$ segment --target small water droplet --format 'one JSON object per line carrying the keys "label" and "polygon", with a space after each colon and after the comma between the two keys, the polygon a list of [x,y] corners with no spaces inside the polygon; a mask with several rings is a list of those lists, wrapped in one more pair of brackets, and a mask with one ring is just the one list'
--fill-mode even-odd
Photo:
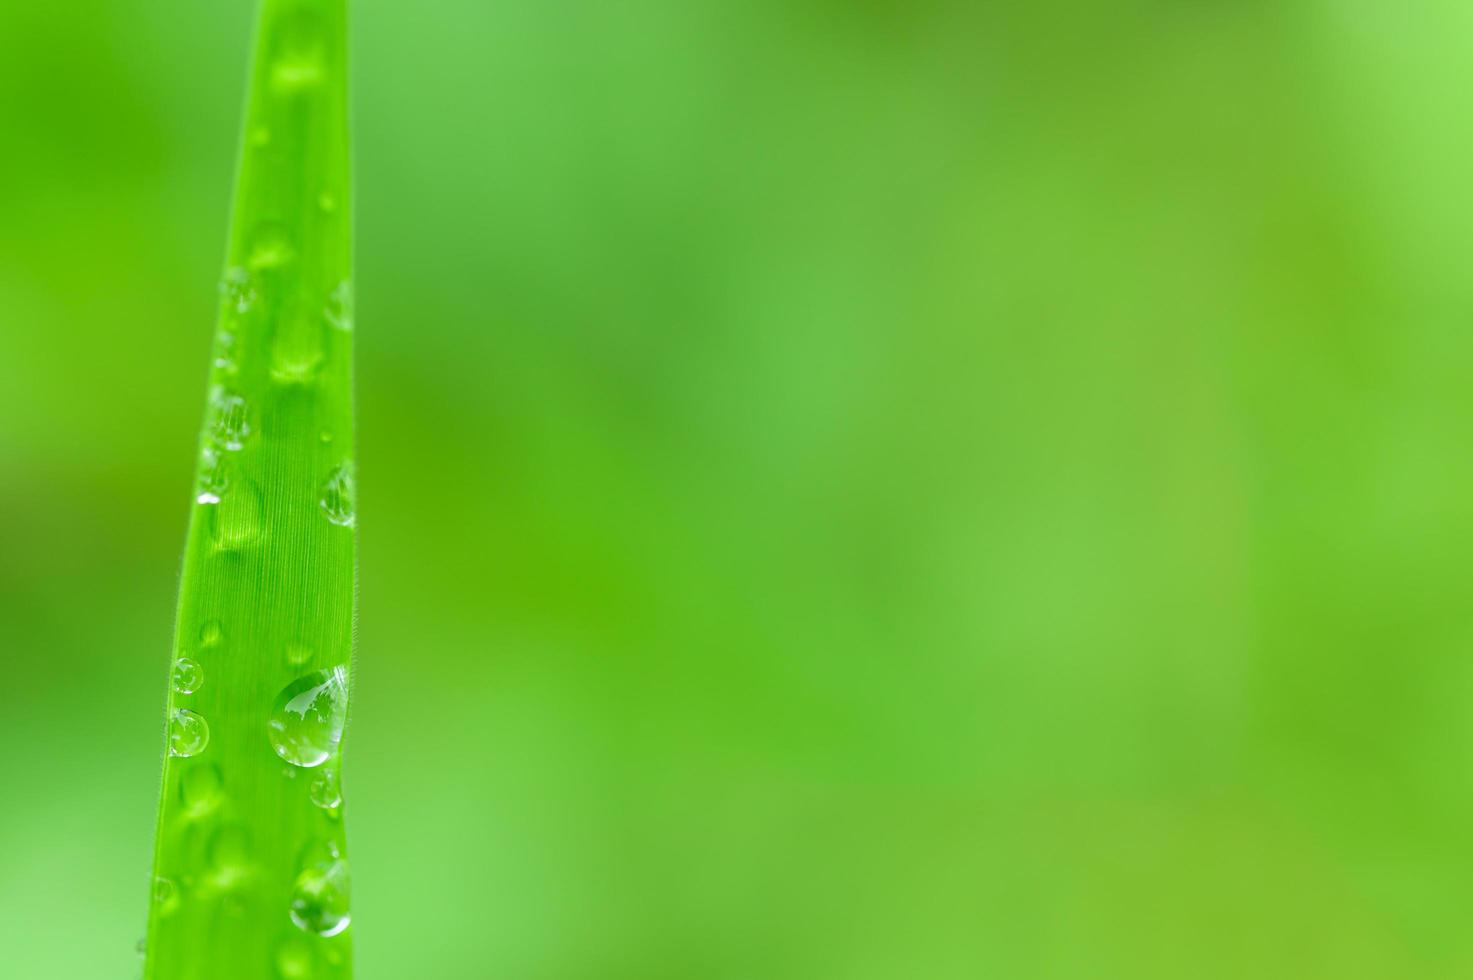
{"label": "small water droplet", "polygon": [[336,196],[329,191],[324,191],[319,195],[318,202],[319,209],[324,213],[331,213],[336,211],[338,204]]}
{"label": "small water droplet", "polygon": [[315,376],[321,360],[292,360],[288,358],[278,358],[273,363],[271,373],[272,379],[282,384],[305,385],[312,381]]}
{"label": "small water droplet", "polygon": [[250,837],[245,828],[238,825],[229,825],[220,828],[212,838],[209,847],[210,861],[217,866],[248,863],[250,853]]}
{"label": "small water droplet", "polygon": [[277,698],[268,725],[268,736],[277,754],[288,763],[305,768],[320,766],[336,753],[346,719],[348,700],[348,674],[344,665],[327,670],[316,671],[299,678],[286,687]]}
{"label": "small water droplet", "polygon": [[202,449],[197,496],[197,503],[208,505],[218,504],[229,485],[228,467],[224,456],[212,446],[207,446]]}
{"label": "small water droplet", "polygon": [[321,80],[323,70],[320,61],[311,53],[303,53],[282,58],[273,65],[271,78],[273,89],[279,92],[290,93],[314,86]]}
{"label": "small water droplet", "polygon": [[223,626],[218,620],[210,620],[201,625],[199,632],[199,638],[202,645],[208,647],[218,644],[223,636]]}
{"label": "small water droplet", "polygon": [[234,347],[236,338],[232,332],[223,331],[217,336],[216,353],[213,363],[215,368],[228,375],[234,375],[238,373],[238,365],[235,359]]}
{"label": "small water droplet", "polygon": [[326,39],[330,36],[323,16],[315,9],[319,3],[296,4],[282,12],[273,22],[274,29],[269,51],[271,61],[270,78],[272,89],[279,94],[291,94],[320,83],[325,69],[324,59],[327,49]]}
{"label": "small water droplet", "polygon": [[288,323],[280,328],[272,346],[271,377],[280,384],[307,384],[316,377],[324,360],[321,330],[298,323]]}
{"label": "small water droplet", "polygon": [[253,269],[272,269],[285,265],[295,258],[296,253],[286,229],[281,225],[271,222],[264,222],[255,228],[251,241],[251,247],[248,265]]}
{"label": "small water droplet", "polygon": [[220,551],[234,551],[243,549],[253,544],[259,533],[262,519],[260,496],[254,485],[241,479],[221,500],[218,506],[211,508],[209,528],[214,546]]}
{"label": "small water droplet", "polygon": [[330,293],[324,311],[325,317],[331,326],[339,330],[348,331],[354,327],[354,294],[351,282],[345,279]]}
{"label": "small water droplet", "polygon": [[301,666],[311,659],[312,651],[310,647],[304,644],[298,643],[289,644],[286,651],[286,658],[289,664],[296,666]]}
{"label": "small water droplet", "polygon": [[251,841],[248,832],[241,825],[225,825],[216,831],[209,844],[208,855],[210,866],[205,885],[211,892],[228,892],[236,890],[252,876]]}
{"label": "small water droplet", "polygon": [[306,932],[325,937],[335,936],[347,929],[350,923],[350,880],[347,862],[343,860],[333,860],[312,865],[300,874],[296,881],[290,912],[292,922]]}
{"label": "small water droplet", "polygon": [[193,694],[202,685],[204,678],[203,668],[196,662],[187,658],[180,658],[174,662],[172,673],[172,681],[174,689],[178,694],[185,695]]}
{"label": "small water droplet", "polygon": [[342,799],[340,784],[335,767],[324,767],[315,777],[309,789],[309,796],[314,805],[326,810],[334,810],[341,805]]}
{"label": "small water droplet", "polygon": [[283,980],[310,980],[315,974],[314,960],[311,951],[304,943],[295,940],[284,944],[277,950],[276,965],[278,973]]}
{"label": "small water droplet", "polygon": [[220,770],[216,765],[201,760],[188,765],[180,779],[180,793],[186,810],[191,817],[199,818],[213,811],[219,804],[223,796],[223,780]]}
{"label": "small water droplet", "polygon": [[330,431],[325,429],[321,431],[319,436],[320,440],[323,444],[330,444],[333,440],[333,433]]}
{"label": "small water droplet", "polygon": [[179,898],[177,888],[171,880],[165,877],[156,877],[153,884],[152,896],[154,904],[158,906],[159,915],[170,915],[178,908]]}
{"label": "small water droplet", "polygon": [[352,526],[356,520],[355,503],[355,486],[351,464],[344,464],[335,468],[324,485],[319,503],[323,512],[331,523],[341,526]]}
{"label": "small water droplet", "polygon": [[211,432],[216,442],[227,451],[236,451],[242,448],[251,431],[248,405],[243,397],[218,386],[212,391],[211,400],[212,415]]}
{"label": "small water droplet", "polygon": [[252,309],[258,298],[258,293],[253,277],[248,269],[240,267],[231,267],[226,272],[219,286],[228,308],[239,314],[247,313]]}
{"label": "small water droplet", "polygon": [[194,711],[187,709],[176,709],[170,718],[168,736],[170,755],[178,757],[190,757],[198,755],[205,750],[209,740],[209,728],[204,718]]}
{"label": "small water droplet", "polygon": [[263,148],[271,143],[272,135],[270,129],[263,125],[259,125],[252,128],[249,137],[251,145],[257,148]]}

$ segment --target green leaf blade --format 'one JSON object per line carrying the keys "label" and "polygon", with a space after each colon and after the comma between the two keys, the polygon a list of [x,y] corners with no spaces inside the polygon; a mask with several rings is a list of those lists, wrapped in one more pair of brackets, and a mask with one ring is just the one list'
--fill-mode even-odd
{"label": "green leaf blade", "polygon": [[356,517],[353,482],[351,185],[346,75],[346,0],[264,0],[260,12],[195,494],[181,585],[174,656],[187,661],[170,686],[165,770],[157,836],[145,968],[148,980],[350,977],[352,964],[347,853],[338,778],[352,662],[355,598]]}

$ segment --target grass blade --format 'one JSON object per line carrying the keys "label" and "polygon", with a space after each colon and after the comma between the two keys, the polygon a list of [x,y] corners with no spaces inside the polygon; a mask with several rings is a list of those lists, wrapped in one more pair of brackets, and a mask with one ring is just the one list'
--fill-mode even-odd
{"label": "grass blade", "polygon": [[167,716],[167,752],[157,834],[145,964],[147,980],[350,977],[347,856],[338,776],[348,699],[355,609],[355,554],[351,353],[352,314],[349,146],[346,89],[346,0],[263,0],[260,10],[196,487],[180,592]]}

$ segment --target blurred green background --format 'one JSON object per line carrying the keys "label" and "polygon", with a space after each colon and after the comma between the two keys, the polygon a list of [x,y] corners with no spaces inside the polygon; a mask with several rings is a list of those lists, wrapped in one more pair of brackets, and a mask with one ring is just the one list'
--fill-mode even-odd
{"label": "blurred green background", "polygon": [[[849,980],[1473,977],[1473,274],[1473,8],[1463,1],[1299,0],[693,0],[362,0],[355,20],[362,609],[348,786],[362,980]],[[144,920],[167,660],[246,65],[251,3],[0,2],[0,975],[24,979],[130,977]]]}

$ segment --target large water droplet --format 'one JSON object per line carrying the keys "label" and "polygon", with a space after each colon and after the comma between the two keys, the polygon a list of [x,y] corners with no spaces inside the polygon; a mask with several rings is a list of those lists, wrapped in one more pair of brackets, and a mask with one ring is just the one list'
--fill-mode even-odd
{"label": "large water droplet", "polygon": [[176,709],[170,717],[168,735],[170,755],[180,757],[193,757],[204,751],[209,741],[209,728],[204,718],[197,713],[188,709]]}
{"label": "large water droplet", "polygon": [[241,449],[251,431],[248,405],[244,398],[217,386],[212,392],[211,401],[212,416],[211,431],[216,442],[226,450],[235,451]]}
{"label": "large water droplet", "polygon": [[258,291],[251,273],[244,267],[233,267],[227,270],[221,282],[220,289],[228,308],[238,314],[247,313],[253,308],[258,298]]}
{"label": "large water droplet", "polygon": [[204,678],[203,668],[196,662],[187,658],[180,658],[173,664],[172,677],[172,682],[175,692],[182,695],[188,695],[194,693],[202,685]]}
{"label": "large water droplet", "polygon": [[199,638],[202,646],[209,647],[217,645],[223,637],[223,626],[218,620],[209,620],[202,624],[199,631]]}
{"label": "large water droplet", "polygon": [[354,294],[351,282],[345,280],[339,283],[329,296],[324,311],[325,317],[331,326],[339,330],[348,331],[352,329],[354,324]]}
{"label": "large water droplet", "polygon": [[306,932],[326,937],[335,936],[347,929],[350,923],[350,880],[347,862],[343,860],[332,860],[312,865],[299,875],[296,882],[290,913],[292,922]]}
{"label": "large water droplet", "polygon": [[317,671],[299,678],[286,687],[277,698],[268,725],[268,735],[277,755],[291,764],[306,768],[318,767],[334,755],[342,737],[348,702],[347,669],[341,665],[328,670]]}
{"label": "large water droplet", "polygon": [[309,796],[314,805],[329,811],[334,810],[341,805],[342,799],[340,784],[336,769],[331,767],[325,767],[318,772],[309,789]]}
{"label": "large water droplet", "polygon": [[355,486],[351,464],[343,464],[334,469],[323,487],[320,505],[326,517],[331,523],[342,526],[352,526],[355,520]]}
{"label": "large water droplet", "polygon": [[212,446],[205,446],[201,454],[201,465],[198,484],[197,503],[209,505],[218,504],[230,484],[226,458]]}

